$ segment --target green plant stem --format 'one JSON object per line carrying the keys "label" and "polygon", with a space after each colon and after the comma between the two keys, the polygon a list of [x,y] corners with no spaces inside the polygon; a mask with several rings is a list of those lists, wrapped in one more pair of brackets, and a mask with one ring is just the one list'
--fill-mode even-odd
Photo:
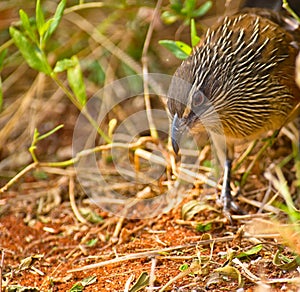
{"label": "green plant stem", "polygon": [[106,143],[110,143],[112,142],[110,138],[100,129],[97,123],[91,116],[87,110],[88,109],[80,104],[80,103],[57,76],[55,73],[52,73],[51,76],[52,78],[55,82],[64,92],[71,101],[77,108],[87,119],[90,123],[97,131],[98,134],[104,139]]}
{"label": "green plant stem", "polygon": [[294,19],[295,18],[300,24],[300,18],[292,9],[289,5],[287,0],[283,0],[283,4],[282,7],[288,11]]}
{"label": "green plant stem", "polygon": [[70,91],[67,88],[59,78],[58,78],[56,73],[52,72],[51,75],[51,77],[54,81],[64,92],[71,101],[77,108],[80,112],[81,111],[83,107]]}
{"label": "green plant stem", "polygon": [[258,140],[254,140],[249,146],[246,150],[238,160],[233,170],[233,171],[237,171],[240,167],[244,161],[252,151],[257,144]]}
{"label": "green plant stem", "polygon": [[37,163],[38,163],[38,160],[35,154],[35,149],[37,148],[36,145],[38,141],[39,133],[37,129],[35,128],[32,142],[30,148],[29,146],[29,151],[31,155],[34,162]]}
{"label": "green plant stem", "polygon": [[11,186],[20,178],[28,172],[33,169],[37,167],[38,163],[39,162],[33,162],[22,170],[9,181],[6,185],[1,188],[0,189],[0,194],[3,193]]}
{"label": "green plant stem", "polygon": [[263,146],[257,154],[254,160],[252,161],[243,175],[241,181],[241,187],[245,185],[247,179],[251,171],[255,164],[261,156],[266,150],[267,148],[271,146],[274,142],[275,137],[278,135],[278,131],[275,131],[271,137],[269,137]]}
{"label": "green plant stem", "polygon": [[36,156],[35,151],[37,147],[35,145],[32,145],[29,147],[29,151],[31,155],[34,162],[37,163],[39,162]]}
{"label": "green plant stem", "polygon": [[0,52],[1,52],[8,48],[9,47],[14,44],[14,43],[13,39],[10,39],[4,43],[0,46]]}
{"label": "green plant stem", "polygon": [[[158,142],[151,137],[142,137],[136,142],[128,144],[124,143],[114,143],[103,145],[98,146],[94,148],[88,149],[82,151],[77,153],[75,157],[65,161],[57,162],[41,162],[37,161],[32,163],[26,167],[16,175],[4,186],[0,190],[0,194],[4,192],[11,186],[20,178],[24,175],[29,171],[40,166],[41,167],[66,167],[72,165],[76,163],[83,157],[90,155],[94,153],[112,149],[113,148],[119,148],[135,150],[136,149],[143,146],[146,142]],[[35,146],[32,142],[32,146],[36,147]]]}
{"label": "green plant stem", "polygon": [[278,182],[276,187],[283,197],[285,201],[287,208],[287,213],[291,221],[291,222],[295,223],[299,220],[300,216],[300,212],[299,211],[294,204],[291,194],[289,190],[287,182],[280,167],[278,165],[275,167],[275,171],[278,178]]}
{"label": "green plant stem", "polygon": [[278,167],[282,168],[283,167],[290,161],[294,158],[294,154],[292,152],[291,154],[285,157],[278,165]]}

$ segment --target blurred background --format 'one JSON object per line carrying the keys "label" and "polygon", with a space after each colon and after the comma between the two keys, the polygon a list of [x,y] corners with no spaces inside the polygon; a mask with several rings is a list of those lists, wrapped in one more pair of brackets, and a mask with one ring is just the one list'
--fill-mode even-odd
{"label": "blurred background", "polygon": [[[10,36],[9,31],[9,26],[20,27],[19,10],[24,10],[34,24],[36,1],[13,1],[0,1],[0,52],[8,49],[2,65],[1,77],[2,83],[2,93],[0,113],[0,181],[1,185],[11,178],[22,168],[30,163],[32,159],[28,151],[36,127],[40,133],[44,133],[63,123],[64,128],[45,139],[39,142],[39,146],[36,150],[40,160],[64,160],[71,157],[71,148],[73,128],[79,112],[77,108],[69,101],[65,94],[50,77],[31,68],[27,65],[19,50],[15,46]],[[122,77],[141,73],[143,50],[149,26],[152,21],[157,1],[67,1],[66,8],[60,24],[47,43],[45,49],[47,59],[52,66],[58,61],[75,55],[79,58],[88,99],[107,84]],[[196,9],[209,1],[169,1],[163,0],[159,8],[157,16],[153,22],[153,33],[146,53],[148,72],[173,74],[180,61],[170,51],[158,43],[161,40],[180,40],[190,44],[190,15],[178,13],[172,8],[174,4],[194,3]],[[235,12],[241,4],[240,0],[220,0],[211,2],[212,6],[205,14],[195,18],[198,33],[200,37],[218,18]],[[50,18],[54,13],[59,1],[40,1],[46,19]],[[153,107],[163,108],[164,104],[159,99],[154,97],[151,101]],[[60,73],[59,78],[65,85],[67,77],[65,73]],[[144,108],[143,97],[136,107]]]}
{"label": "blurred background", "polygon": [[[8,50],[3,62],[3,67],[1,73],[3,98],[0,111],[0,180],[1,186],[5,182],[24,166],[31,162],[31,157],[28,150],[36,127],[40,133],[45,133],[60,124],[64,124],[64,128],[39,143],[37,154],[41,160],[63,160],[71,157],[71,144],[73,127],[79,112],[66,97],[64,93],[49,77],[30,68],[11,39],[9,32],[9,26],[20,27],[19,9],[23,9],[34,22],[36,1],[13,1],[0,1],[0,51]],[[148,28],[152,20],[157,1],[102,1],[96,2],[67,1],[66,8],[62,20],[54,34],[47,43],[45,50],[47,54],[48,61],[53,65],[59,60],[77,55],[83,72],[88,98],[107,84],[122,77],[134,74],[141,73],[141,61],[144,44]],[[158,16],[154,21],[153,32],[147,53],[148,72],[172,74],[181,61],[175,58],[172,53],[158,43],[159,40],[180,40],[190,43],[190,28],[184,15],[174,15],[169,1],[162,1]],[[219,1],[213,1],[212,8],[203,16],[197,18],[197,29],[200,36],[219,16],[236,11],[241,1]],[[46,19],[52,16],[59,1],[41,1],[42,8]],[[62,82],[66,82],[66,74],[61,73],[59,77]],[[207,1],[196,1],[195,6],[199,7]],[[159,101],[154,99],[153,104]]]}

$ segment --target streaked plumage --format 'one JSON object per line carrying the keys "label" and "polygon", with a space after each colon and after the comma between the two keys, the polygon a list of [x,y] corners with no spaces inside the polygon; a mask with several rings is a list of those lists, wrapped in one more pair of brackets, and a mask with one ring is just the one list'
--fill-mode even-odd
{"label": "streaked plumage", "polygon": [[[191,83],[191,88],[187,88],[186,92],[179,96],[182,90],[177,88],[181,86],[176,80],[172,82],[169,92],[169,100],[168,104],[171,114],[177,113],[179,118],[184,118],[192,132],[198,131],[201,127],[199,117],[209,130],[218,130],[218,125],[205,122],[211,120],[211,115],[217,115],[221,122],[225,135],[231,138],[253,138],[270,129],[278,129],[285,123],[288,116],[298,102],[300,94],[294,83],[295,69],[294,61],[299,50],[293,36],[284,29],[270,20],[254,13],[246,13],[236,16],[226,17],[221,24],[209,30],[203,42],[194,50],[192,55],[177,69],[175,76]],[[198,90],[202,92],[211,106],[209,111],[198,113],[198,109],[192,107],[190,112],[185,112],[186,106],[191,104],[191,93]],[[180,102],[174,102],[173,97],[178,98]]]}
{"label": "streaked plumage", "polygon": [[[182,63],[175,73],[168,94],[168,107],[173,120],[172,142],[176,153],[178,149],[178,139],[184,128],[188,128],[193,133],[197,133],[203,129],[219,133],[224,133],[227,140],[232,142],[236,139],[254,139],[269,130],[279,129],[296,115],[296,109],[299,105],[300,99],[300,91],[295,82],[295,60],[299,51],[300,41],[300,30],[296,21],[282,14],[263,9],[248,9],[241,13],[225,18],[209,30],[201,44],[195,48],[191,56]],[[230,196],[229,183],[221,193]],[[228,160],[234,158],[227,156]]]}

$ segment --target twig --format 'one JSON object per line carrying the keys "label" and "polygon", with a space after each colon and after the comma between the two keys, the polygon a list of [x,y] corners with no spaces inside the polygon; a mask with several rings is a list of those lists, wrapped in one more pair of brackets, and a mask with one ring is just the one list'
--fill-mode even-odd
{"label": "twig", "polygon": [[181,249],[192,247],[194,247],[198,245],[208,245],[214,242],[216,243],[221,242],[226,242],[231,241],[236,237],[234,236],[229,236],[225,237],[207,240],[202,240],[198,242],[182,245],[155,250],[129,254],[124,256],[105,261],[98,263],[93,264],[82,267],[69,270],[68,273],[76,272],[91,269],[97,268],[112,264],[130,260],[148,257],[158,256],[162,254],[176,250]]}
{"label": "twig", "polygon": [[147,291],[153,292],[154,290],[155,274],[155,270],[157,263],[157,259],[156,257],[152,257],[151,260],[151,268],[149,276],[149,289]]}
{"label": "twig", "polygon": [[3,271],[4,259],[4,255],[5,253],[3,249],[1,250],[1,254],[0,269],[0,292],[2,291],[2,275]]}
{"label": "twig", "polygon": [[275,138],[278,134],[278,131],[275,131],[271,137],[267,138],[267,140],[264,144],[259,151],[256,156],[250,164],[245,172],[242,177],[241,182],[241,186],[244,186],[248,177],[248,176],[250,173],[255,164],[261,156],[266,150],[267,148],[272,146],[274,142]]}
{"label": "twig", "polygon": [[137,155],[139,157],[143,158],[148,161],[165,167],[167,166],[167,161],[163,158],[159,156],[154,154],[151,152],[150,152],[140,148],[135,151],[135,155]]}
{"label": "twig", "polygon": [[154,24],[160,12],[159,10],[162,3],[162,0],[158,0],[155,9],[153,13],[153,17],[148,29],[142,53],[142,66],[143,78],[144,92],[144,96],[146,111],[150,129],[151,137],[156,138],[158,138],[158,134],[155,125],[152,114],[151,107],[150,97],[149,93],[148,72],[148,59],[147,55],[152,35],[154,27]]}
{"label": "twig", "polygon": [[26,167],[16,175],[4,186],[0,189],[0,194],[4,192],[11,186],[19,179],[28,172],[33,169],[37,167],[38,163],[37,162],[33,162],[35,163],[32,163]]}
{"label": "twig", "polygon": [[78,5],[76,5],[69,7],[64,10],[64,15],[80,10],[81,11],[85,9],[92,9],[99,8],[103,8],[104,5],[105,7],[105,3],[101,2],[93,2],[91,3],[82,3]]}
{"label": "twig", "polygon": [[195,266],[193,266],[181,272],[177,275],[169,280],[159,291],[160,292],[162,292],[166,290],[171,284],[180,279],[198,270],[199,270],[199,265]]}
{"label": "twig", "polygon": [[266,205],[270,197],[272,190],[271,183],[269,180],[269,187],[267,189],[261,202],[261,206],[257,212],[258,213],[262,213],[263,210],[265,205]]}
{"label": "twig", "polygon": [[255,275],[248,269],[244,266],[242,262],[237,258],[234,258],[232,262],[240,266],[244,272],[246,277],[251,281],[255,283],[257,283],[261,282],[265,284],[286,283],[300,283],[300,279],[299,277],[291,278],[285,278],[275,279],[263,280]]}
{"label": "twig", "polygon": [[130,289],[130,285],[134,278],[133,274],[129,275],[131,276],[126,280],[124,291],[125,292],[129,292],[130,291],[129,287]]}
{"label": "twig", "polygon": [[88,224],[88,222],[80,213],[78,209],[75,201],[74,186],[74,177],[72,176],[70,176],[69,181],[69,196],[71,207],[75,216],[78,220],[80,222],[84,224]]}
{"label": "twig", "polygon": [[253,141],[248,147],[244,153],[240,156],[235,164],[233,171],[237,171],[240,167],[241,165],[248,156],[252,151],[257,144],[257,143],[259,140],[257,139]]}
{"label": "twig", "polygon": [[244,202],[248,204],[264,210],[268,212],[274,213],[275,214],[279,214],[280,212],[281,211],[277,208],[271,205],[270,205],[260,202],[250,199],[247,198],[241,195],[239,195],[238,199],[240,200],[238,201]]}
{"label": "twig", "polygon": [[106,37],[102,34],[100,32],[93,24],[86,19],[80,15],[74,12],[65,15],[64,18],[78,27],[83,31],[90,35],[92,39],[114,55],[123,62],[137,73],[140,74],[142,73],[142,70],[139,64],[134,60],[127,54],[114,44],[110,39]]}
{"label": "twig", "polygon": [[260,280],[261,282],[261,279],[253,274],[250,270],[246,268],[243,264],[238,258],[235,258],[231,261],[241,267],[244,272],[246,277],[251,281],[255,283],[259,282]]}
{"label": "twig", "polygon": [[26,167],[15,176],[4,186],[0,190],[0,194],[6,191],[10,187],[18,180],[24,175],[31,170],[35,168],[40,167],[44,168],[45,170],[50,167],[66,167],[72,165],[77,162],[83,157],[99,152],[112,149],[112,148],[135,149],[142,146],[147,142],[157,143],[158,141],[150,137],[142,137],[135,142],[126,144],[127,143],[113,143],[99,146],[91,149],[87,149],[77,153],[75,157],[71,159],[65,161],[57,162],[34,162]]}
{"label": "twig", "polygon": [[175,175],[181,180],[182,180],[193,183],[195,182],[195,179],[200,181],[212,187],[217,187],[221,190],[221,186],[211,179],[210,179],[206,176],[200,173],[197,173],[187,169],[180,167],[179,166],[178,171],[174,172]]}
{"label": "twig", "polygon": [[119,240],[119,235],[121,231],[125,218],[126,215],[125,215],[121,217],[120,217],[115,227],[114,233],[113,234],[111,238],[111,242],[115,243],[116,241],[117,243],[120,239]]}

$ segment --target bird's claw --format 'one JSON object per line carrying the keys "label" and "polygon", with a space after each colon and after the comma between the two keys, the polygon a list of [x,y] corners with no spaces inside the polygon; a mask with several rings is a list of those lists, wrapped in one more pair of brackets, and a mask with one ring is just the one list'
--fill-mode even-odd
{"label": "bird's claw", "polygon": [[224,188],[226,189],[222,189],[221,195],[219,200],[221,205],[223,206],[223,213],[229,220],[232,224],[232,219],[231,214],[233,213],[241,215],[245,215],[247,213],[244,211],[235,203],[233,198],[231,194],[231,189],[229,188]]}

